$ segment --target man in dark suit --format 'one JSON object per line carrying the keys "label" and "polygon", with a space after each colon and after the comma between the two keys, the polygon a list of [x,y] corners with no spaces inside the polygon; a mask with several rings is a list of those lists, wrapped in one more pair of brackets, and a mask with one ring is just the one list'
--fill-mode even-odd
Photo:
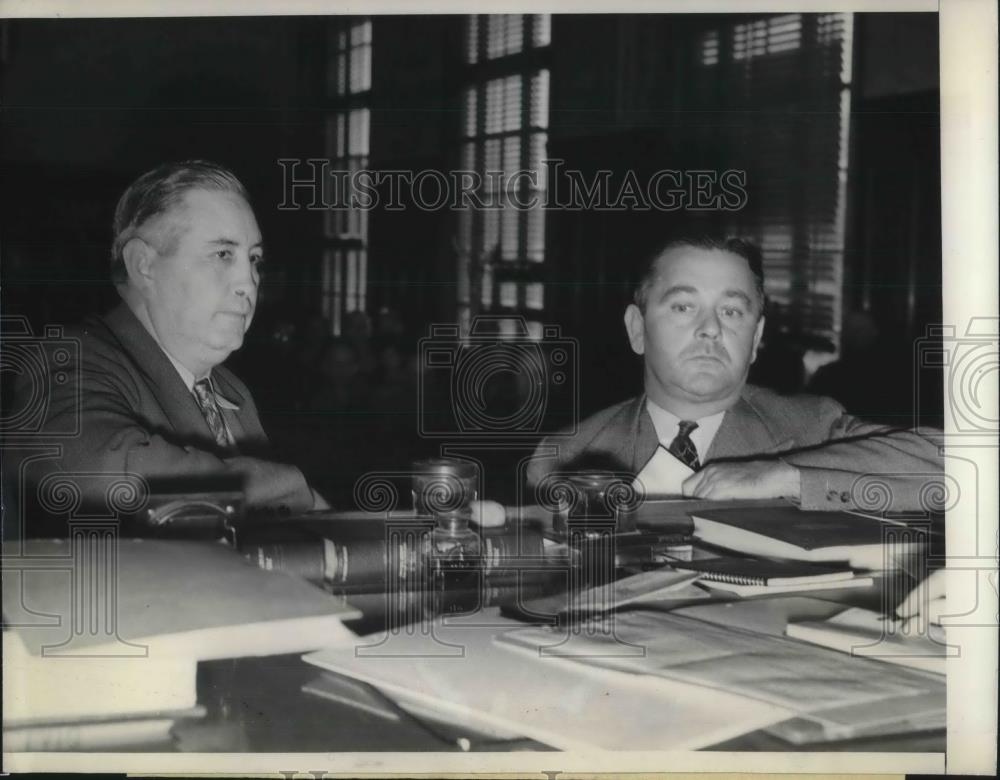
{"label": "man in dark suit", "polygon": [[296,511],[327,507],[322,498],[310,488],[298,467],[272,461],[254,402],[246,386],[221,364],[240,346],[254,316],[263,257],[262,240],[245,188],[231,172],[212,163],[196,161],[161,166],[135,180],[122,196],[115,211],[111,277],[123,301],[106,316],[86,320],[74,335],[80,342],[79,361],[65,367],[75,381],[54,383],[43,429],[61,430],[69,416],[79,414],[80,435],[63,441],[61,457],[51,466],[71,478],[77,473],[86,504],[101,504],[106,483],[99,474],[128,474],[151,480],[217,476],[241,480],[249,506],[285,508]]}
{"label": "man in dark suit", "polygon": [[871,425],[850,416],[832,399],[814,396],[784,396],[745,383],[759,346],[764,324],[763,270],[759,250],[741,239],[672,242],[653,255],[624,315],[631,348],[645,359],[645,395],[598,412],[580,423],[573,434],[544,439],[529,465],[528,482],[535,487],[550,473],[586,469],[609,469],[636,474],[648,494],[671,493],[707,499],[789,498],[810,509],[872,508],[874,490],[886,509],[919,508],[926,484],[944,471],[938,444],[914,432]]}

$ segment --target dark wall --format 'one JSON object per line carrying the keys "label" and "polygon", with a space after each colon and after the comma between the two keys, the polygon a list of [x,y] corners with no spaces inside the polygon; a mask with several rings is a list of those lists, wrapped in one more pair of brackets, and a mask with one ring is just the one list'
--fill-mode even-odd
{"label": "dark wall", "polygon": [[[387,171],[447,171],[457,166],[457,138],[461,120],[459,95],[461,83],[460,61],[463,39],[463,19],[455,16],[427,16],[417,20],[391,16],[373,18],[372,108],[371,121],[371,169]],[[371,215],[369,233],[371,265],[369,281],[369,310],[376,311],[383,305],[400,312],[405,321],[420,328],[427,322],[453,320],[457,293],[454,284],[456,259],[450,245],[457,219],[449,209],[420,210],[405,202],[402,209],[377,208]],[[382,189],[382,202],[388,201],[389,192]]]}
{"label": "dark wall", "polygon": [[941,237],[940,98],[938,90],[937,16],[933,14],[860,14],[856,25],[858,78],[852,109],[853,158],[851,166],[852,237],[844,309],[869,311],[882,331],[902,346],[925,334],[925,325],[941,322]]}
{"label": "dark wall", "polygon": [[[265,19],[31,20],[9,22],[8,52],[2,78],[3,123],[0,127],[0,162],[3,172],[1,227],[4,235],[4,305],[7,313],[23,313],[42,320],[73,319],[115,298],[105,280],[111,218],[116,199],[126,184],[140,172],[166,160],[204,158],[216,160],[237,170],[251,190],[263,232],[287,264],[306,259],[297,235],[308,235],[313,216],[277,211],[281,182],[277,161],[280,156],[320,154],[322,149],[310,140],[315,128],[308,118],[316,97],[303,92],[300,77],[304,20],[273,18]],[[283,294],[280,285],[271,287],[270,296]]]}

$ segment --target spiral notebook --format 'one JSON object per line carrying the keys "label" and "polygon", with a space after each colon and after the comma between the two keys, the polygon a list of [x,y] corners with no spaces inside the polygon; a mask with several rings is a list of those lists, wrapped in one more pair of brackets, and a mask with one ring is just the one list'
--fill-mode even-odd
{"label": "spiral notebook", "polygon": [[846,567],[820,566],[795,562],[723,557],[673,563],[678,571],[694,572],[700,575],[699,582],[706,586],[735,593],[739,595],[852,587],[860,587],[872,584],[871,578],[855,578],[853,571]]}

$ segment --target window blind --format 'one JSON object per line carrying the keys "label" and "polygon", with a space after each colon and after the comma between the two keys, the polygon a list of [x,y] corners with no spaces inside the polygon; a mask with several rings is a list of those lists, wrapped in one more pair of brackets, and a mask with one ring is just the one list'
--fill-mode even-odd
{"label": "window blind", "polygon": [[340,336],[344,315],[353,311],[364,311],[366,306],[367,280],[368,213],[365,209],[348,207],[354,192],[351,175],[368,167],[370,135],[370,97],[372,70],[372,22],[367,18],[353,19],[329,19],[327,30],[327,94],[330,104],[325,130],[325,144],[331,172],[340,174],[324,178],[324,201],[338,206],[324,211],[324,236],[326,244],[322,258],[321,288],[322,312],[329,322],[331,335]]}
{"label": "window blind", "polygon": [[696,49],[699,107],[721,118],[712,123],[717,147],[724,150],[728,166],[746,172],[748,200],[744,209],[719,215],[720,230],[755,240],[762,247],[768,298],[780,307],[783,330],[797,334],[820,336],[838,345],[841,319],[848,161],[853,18],[851,14],[786,14],[749,18],[705,31]]}
{"label": "window blind", "polygon": [[[463,170],[476,173],[483,182],[477,193],[487,208],[468,208],[458,213],[458,304],[460,320],[466,324],[479,311],[505,312],[537,317],[544,308],[544,292],[539,265],[544,261],[545,227],[543,204],[545,195],[544,160],[546,156],[549,103],[549,71],[524,57],[530,50],[547,46],[551,40],[549,15],[476,15],[467,17],[465,53],[470,75],[462,99],[462,146],[459,156]],[[498,60],[483,72],[472,67]],[[531,175],[512,176],[526,170]],[[536,207],[523,207],[532,201]]]}

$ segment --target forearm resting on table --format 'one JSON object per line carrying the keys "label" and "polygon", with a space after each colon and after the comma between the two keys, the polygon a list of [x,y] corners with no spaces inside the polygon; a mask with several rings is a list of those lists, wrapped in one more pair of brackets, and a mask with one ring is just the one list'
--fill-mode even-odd
{"label": "forearm resting on table", "polygon": [[190,446],[181,446],[136,427],[116,429],[93,449],[67,443],[59,463],[60,470],[70,479],[78,483],[82,494],[89,503],[104,501],[105,480],[93,478],[100,475],[121,474],[151,481],[219,476],[237,476],[242,483],[248,507],[278,508],[293,512],[307,511],[314,508],[317,496],[308,485],[302,472],[295,466],[247,456],[219,457],[213,453]]}

